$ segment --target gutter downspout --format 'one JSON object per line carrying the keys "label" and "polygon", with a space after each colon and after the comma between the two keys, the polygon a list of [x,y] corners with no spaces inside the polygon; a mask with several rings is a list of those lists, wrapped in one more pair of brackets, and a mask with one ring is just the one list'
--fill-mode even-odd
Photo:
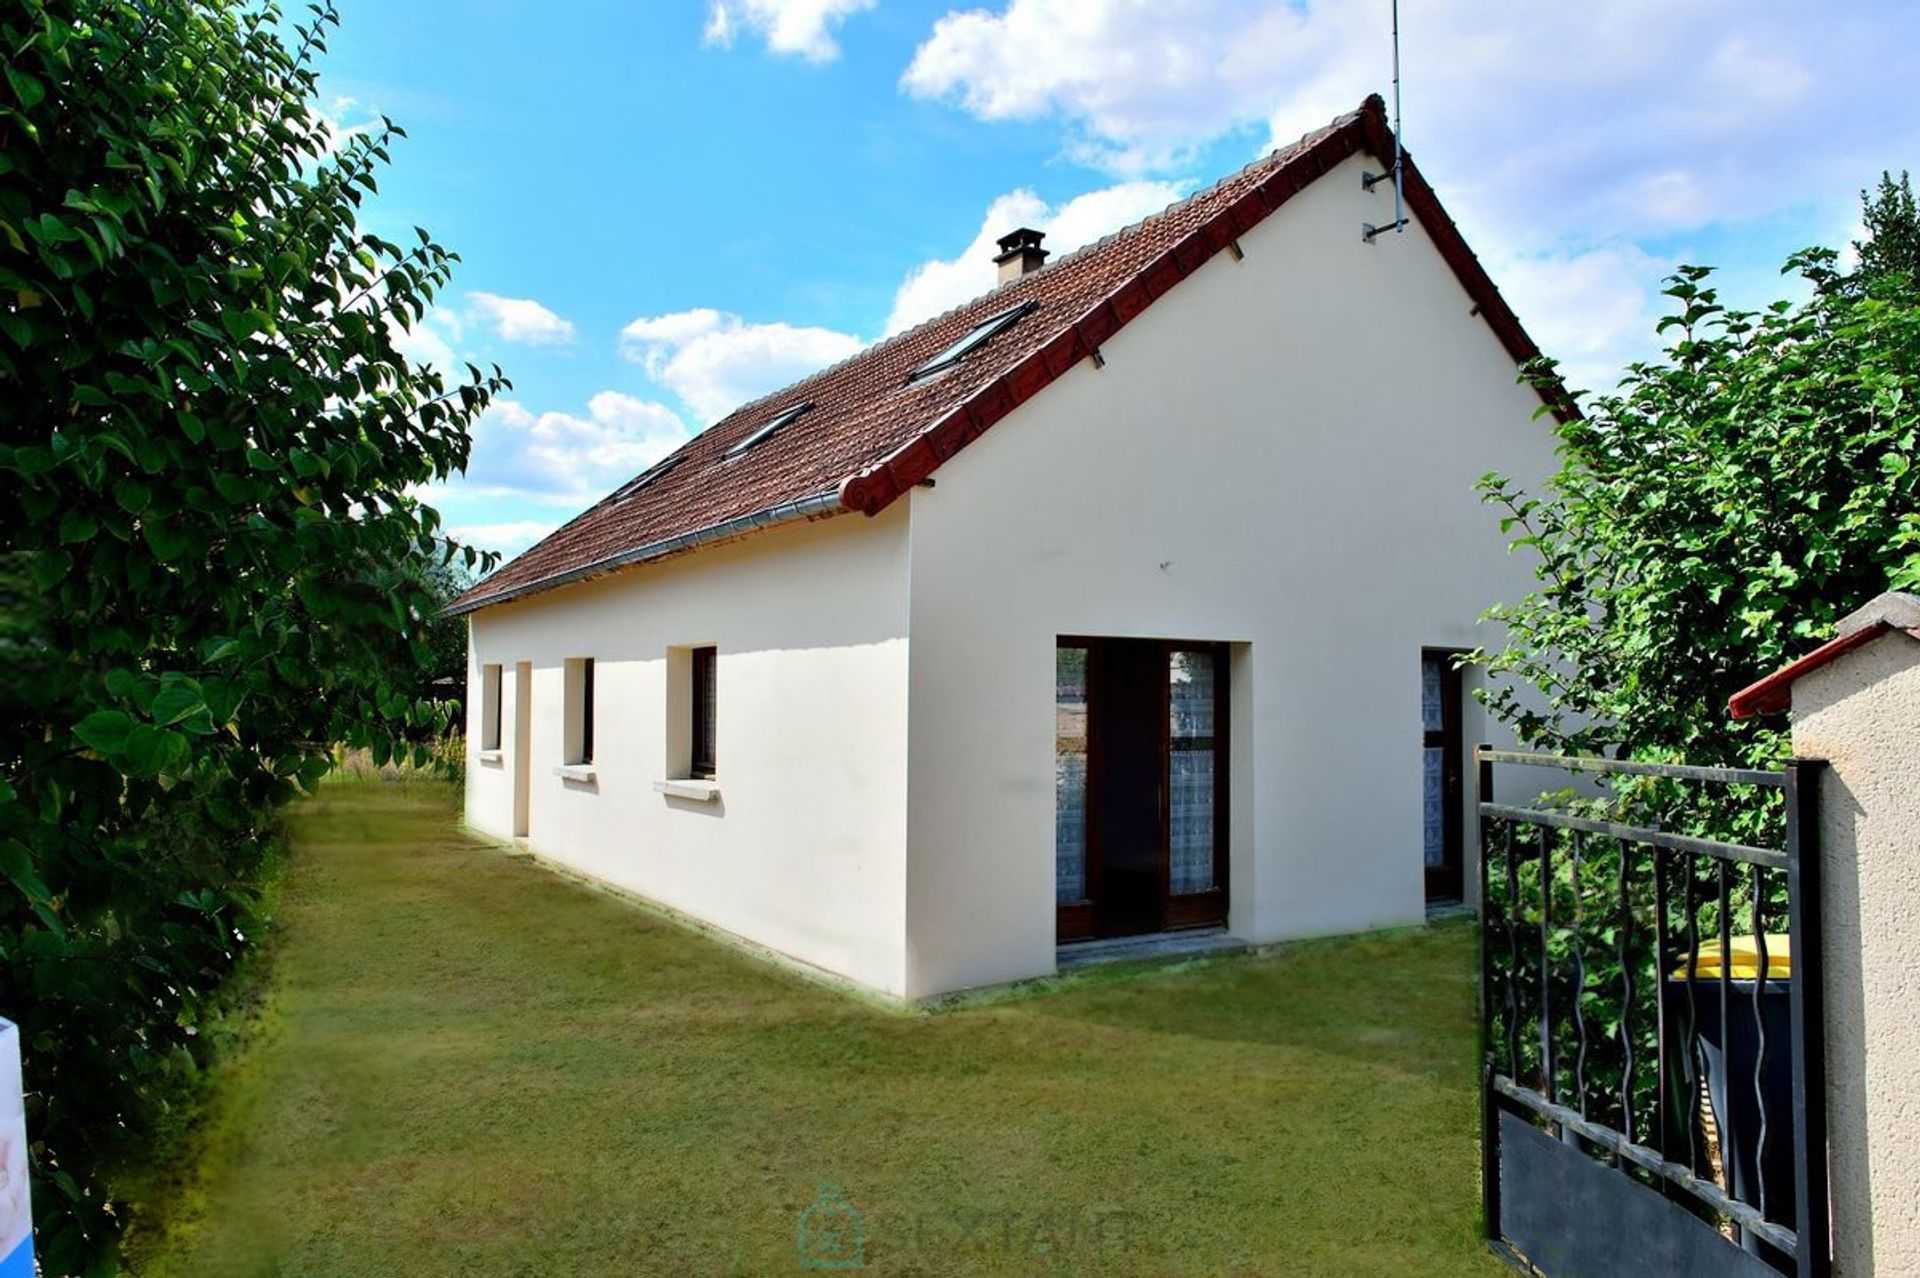
{"label": "gutter downspout", "polygon": [[567,571],[462,604],[449,605],[439,616],[455,617],[649,560],[660,558],[707,543],[722,540],[762,528],[810,519],[846,510],[837,490],[742,515],[707,527],[637,547]]}

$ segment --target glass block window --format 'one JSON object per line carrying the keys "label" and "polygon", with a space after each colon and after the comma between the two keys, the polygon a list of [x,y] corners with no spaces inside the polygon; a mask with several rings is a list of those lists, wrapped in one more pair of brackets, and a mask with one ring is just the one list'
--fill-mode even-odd
{"label": "glass block window", "polygon": [[1087,648],[1061,647],[1056,650],[1056,899],[1059,904],[1074,904],[1087,899],[1086,851],[1087,747],[1088,704],[1087,699]]}
{"label": "glass block window", "polygon": [[1216,748],[1215,728],[1217,661],[1213,652],[1174,650],[1169,657],[1169,817],[1170,889],[1175,893],[1201,892],[1215,886]]}
{"label": "glass block window", "polygon": [[1430,868],[1446,865],[1447,854],[1446,825],[1445,748],[1441,746],[1423,747],[1423,820],[1424,864]]}
{"label": "glass block window", "polygon": [[1422,686],[1421,690],[1423,731],[1438,732],[1444,730],[1443,689],[1445,674],[1445,657],[1427,654],[1422,660]]}

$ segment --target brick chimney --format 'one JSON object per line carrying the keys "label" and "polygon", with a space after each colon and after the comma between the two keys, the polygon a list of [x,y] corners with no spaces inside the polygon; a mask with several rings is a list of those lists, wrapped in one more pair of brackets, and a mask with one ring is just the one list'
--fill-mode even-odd
{"label": "brick chimney", "polygon": [[1003,284],[1040,268],[1049,254],[1041,245],[1043,233],[1027,228],[1020,228],[997,240],[1001,252],[993,259],[998,268],[998,282]]}

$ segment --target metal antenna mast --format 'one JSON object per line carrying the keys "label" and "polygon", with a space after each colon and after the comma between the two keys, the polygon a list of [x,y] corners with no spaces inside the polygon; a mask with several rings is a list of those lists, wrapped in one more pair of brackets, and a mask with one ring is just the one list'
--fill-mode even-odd
{"label": "metal antenna mast", "polygon": [[[1391,171],[1395,200],[1393,222],[1386,227],[1363,222],[1363,242],[1372,243],[1378,235],[1388,230],[1401,234],[1408,220],[1404,215],[1403,194],[1403,156],[1401,138],[1401,80],[1398,13],[1398,0],[1392,0],[1392,73],[1394,153]],[[1370,191],[1388,174],[1367,173],[1362,175],[1363,189]]]}

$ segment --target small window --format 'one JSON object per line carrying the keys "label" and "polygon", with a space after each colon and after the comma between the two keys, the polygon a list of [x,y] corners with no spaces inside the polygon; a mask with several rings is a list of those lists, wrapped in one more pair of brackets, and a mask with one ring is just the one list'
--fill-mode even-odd
{"label": "small window", "polygon": [[502,668],[500,664],[484,664],[482,669],[481,718],[481,750],[496,751],[501,748],[501,726],[502,720],[501,687]]}
{"label": "small window", "polygon": [[1038,302],[1028,301],[988,318],[977,325],[958,341],[923,364],[910,376],[909,381],[925,377],[955,364],[1038,307]]}
{"label": "small window", "polygon": [[763,426],[744,439],[727,449],[723,456],[728,460],[745,453],[801,416],[814,406],[810,401],[782,410]]}
{"label": "small window", "polygon": [[716,775],[716,756],[715,752],[717,672],[716,648],[709,646],[692,649],[691,655],[691,755],[690,776],[699,779],[713,779]]}
{"label": "small window", "polygon": [[614,503],[622,501],[664,476],[676,467],[682,459],[682,455],[677,453],[659,462],[615,491],[607,501]]}
{"label": "small window", "polygon": [[566,746],[563,762],[569,765],[590,765],[594,758],[594,685],[595,663],[593,658],[568,658],[565,663],[565,730]]}

